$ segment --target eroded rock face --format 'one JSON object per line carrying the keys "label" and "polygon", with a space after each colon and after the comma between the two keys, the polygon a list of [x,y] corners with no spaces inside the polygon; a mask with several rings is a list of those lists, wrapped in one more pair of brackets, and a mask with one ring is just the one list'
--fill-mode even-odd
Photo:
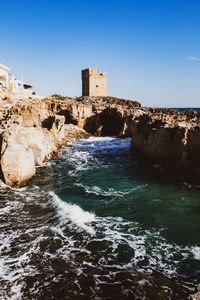
{"label": "eroded rock face", "polygon": [[177,127],[166,127],[164,123],[158,125],[156,121],[155,122],[147,115],[148,119],[144,119],[142,116],[133,122],[132,131],[132,143],[131,148],[133,153],[139,157],[140,156],[148,160],[151,160],[157,162],[170,161],[168,162],[174,163],[180,158],[182,150],[182,140],[184,136],[185,129]]}
{"label": "eroded rock face", "polygon": [[36,165],[41,165],[43,161],[51,156],[56,150],[54,139],[52,135],[46,130],[47,129],[30,127],[31,128],[22,128],[20,133],[20,137],[24,136],[25,140],[26,140],[27,148],[32,151],[34,157],[34,161]]}
{"label": "eroded rock face", "polygon": [[47,110],[57,114],[65,116],[65,123],[67,124],[71,123],[77,125],[85,130],[89,133],[98,136],[107,136],[105,135],[129,137],[131,136],[131,120],[134,113],[137,109],[141,106],[139,102],[116,98],[114,97],[80,97],[78,98],[67,98],[64,100],[59,100],[55,99],[47,98],[43,100],[46,106]]}
{"label": "eroded rock face", "polygon": [[4,131],[1,138],[1,168],[4,179],[6,183],[11,186],[20,186],[26,184],[29,179],[35,174],[35,165],[41,165],[44,160],[51,157],[52,154],[56,153],[63,143],[65,138],[64,117],[62,116],[55,116],[52,126],[53,130],[51,134],[46,128],[38,127],[23,127],[19,125],[14,124]]}
{"label": "eroded rock face", "polygon": [[173,115],[170,110],[161,110],[160,113],[148,111],[145,110],[134,116],[132,122],[132,134],[131,151],[133,155],[141,160],[153,163],[162,163],[171,168],[181,171],[183,176],[185,175],[191,177],[197,178],[200,173],[200,128],[198,125],[199,119],[195,113],[179,113],[175,111]]}
{"label": "eroded rock face", "polygon": [[107,108],[101,112],[86,119],[85,123],[83,127],[86,131],[94,135],[107,136],[119,136],[123,129],[124,122],[124,118],[123,118],[121,113],[115,108]]}
{"label": "eroded rock face", "polygon": [[73,98],[57,99],[53,97],[42,99],[33,98],[23,99],[17,99],[12,96],[7,95],[6,100],[0,99],[0,133],[2,133],[1,162],[2,173],[6,184],[19,186],[25,184],[35,173],[35,165],[41,165],[44,160],[50,158],[63,145],[68,141],[72,141],[75,138],[87,137],[91,134],[96,135],[101,135],[130,136],[131,132],[131,122],[132,116],[136,109],[141,106],[139,102],[111,97],[87,97]]}
{"label": "eroded rock face", "polygon": [[7,100],[0,100],[0,130],[5,129],[14,123],[26,127],[39,127],[41,126],[47,128],[43,123],[47,122],[56,115],[64,116],[65,120],[65,124],[71,124],[79,126],[80,128],[84,128],[90,133],[97,135],[111,135],[130,136],[131,132],[131,125],[130,118],[141,105],[140,102],[112,97],[81,97],[73,98],[67,97],[63,99],[57,99],[54,97],[39,99],[35,98],[31,99],[23,99],[7,98]]}
{"label": "eroded rock face", "polygon": [[17,145],[14,147],[8,147],[8,148],[5,153],[2,157],[1,162],[1,166],[4,178],[5,183],[11,186],[14,186],[19,187],[25,185],[35,174],[35,165],[34,161],[33,152],[30,150],[26,149],[22,146]]}
{"label": "eroded rock face", "polygon": [[22,127],[17,125],[13,125],[3,133],[2,138],[1,161],[1,168],[3,175],[5,183],[11,186],[20,186],[26,184],[31,177],[35,174],[35,165],[33,152],[28,147],[26,140],[26,136],[23,134],[21,135],[22,131]]}
{"label": "eroded rock face", "polygon": [[[6,166],[5,162],[9,156],[7,151],[13,152],[11,144],[18,145],[24,149],[22,153],[25,157],[31,161],[31,154],[28,152],[32,152],[35,165],[41,164],[45,160],[58,151],[58,149],[68,141],[73,140],[73,137],[86,137],[90,134],[97,136],[104,136],[108,135],[124,137],[132,137],[131,150],[133,155],[141,159],[157,163],[163,163],[180,168],[186,172],[191,171],[200,174],[200,153],[199,149],[200,145],[200,113],[194,111],[183,113],[170,109],[142,108],[139,102],[109,97],[86,97],[57,99],[53,97],[43,99],[14,99],[0,100],[0,133],[2,133],[2,149],[6,143],[8,148],[5,153],[3,149],[2,152],[2,171],[5,173]],[[16,133],[16,127],[12,127],[14,124],[20,128],[20,133]],[[10,132],[10,139],[6,141],[6,132]],[[29,177],[24,170],[24,180]],[[35,173],[31,170],[30,174]],[[14,153],[9,155],[13,157]]]}

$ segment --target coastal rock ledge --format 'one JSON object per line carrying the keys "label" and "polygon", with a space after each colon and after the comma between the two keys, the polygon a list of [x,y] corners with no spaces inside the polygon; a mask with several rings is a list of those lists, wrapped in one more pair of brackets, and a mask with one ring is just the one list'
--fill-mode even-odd
{"label": "coastal rock ledge", "polygon": [[35,98],[21,99],[16,99],[8,96],[5,98],[0,98],[0,143],[1,147],[0,156],[1,178],[8,185],[18,187],[25,185],[36,173],[36,166],[41,164],[47,159],[58,152],[61,147],[77,138],[88,138],[91,134],[96,136],[103,135],[113,135],[130,136],[131,132],[131,119],[136,108],[140,107],[140,103],[132,101],[110,97],[92,97],[70,98],[49,97],[42,99]]}
{"label": "coastal rock ledge", "polygon": [[17,124],[13,124],[8,128],[4,131],[1,137],[1,169],[5,183],[11,186],[20,186],[26,184],[29,179],[36,173],[35,165],[41,165],[44,160],[51,157],[51,155],[57,152],[59,148],[64,142],[64,116],[56,116],[53,124],[52,125],[53,133],[51,134],[46,128],[36,127],[23,127]]}
{"label": "coastal rock ledge", "polygon": [[172,171],[177,171],[180,178],[199,183],[200,167],[200,113],[195,111],[180,112],[172,109],[155,109],[145,108],[133,116],[132,125],[132,135],[131,150],[132,154],[140,160],[156,164],[162,164]]}
{"label": "coastal rock ledge", "polygon": [[77,138],[85,138],[91,135],[96,136],[107,136],[132,137],[131,150],[134,157],[140,160],[149,162],[153,164],[164,164],[168,169],[179,172],[180,177],[189,181],[200,182],[200,113],[195,111],[181,112],[171,109],[161,109],[142,107],[139,102],[111,97],[79,97],[75,98],[55,96],[40,99],[36,97],[25,99],[13,98],[8,95],[4,98],[0,96],[0,136],[1,146],[0,157],[1,177],[4,182],[9,185],[18,187],[26,184],[36,173],[36,166],[41,164],[47,159],[59,151],[60,147]]}

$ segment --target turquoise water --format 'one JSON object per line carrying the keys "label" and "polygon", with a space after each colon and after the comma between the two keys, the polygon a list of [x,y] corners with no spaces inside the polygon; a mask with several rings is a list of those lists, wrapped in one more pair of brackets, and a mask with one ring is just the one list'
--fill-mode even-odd
{"label": "turquoise water", "polygon": [[82,140],[63,148],[58,155],[37,169],[37,175],[27,187],[13,190],[3,185],[1,192],[0,214],[0,299],[32,299],[36,300],[51,299],[159,299],[187,299],[188,295],[194,292],[200,279],[200,191],[185,184],[178,184],[173,174],[167,174],[158,166],[146,166],[139,163],[130,156],[130,139],[106,138]]}

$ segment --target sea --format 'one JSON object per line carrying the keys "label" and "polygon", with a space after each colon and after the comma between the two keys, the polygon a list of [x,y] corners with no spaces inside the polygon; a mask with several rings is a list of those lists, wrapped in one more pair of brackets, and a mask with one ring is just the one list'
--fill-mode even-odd
{"label": "sea", "polygon": [[195,292],[200,279],[200,188],[178,181],[174,174],[169,174],[159,165],[144,165],[130,155],[130,138],[122,139],[114,137],[90,137],[89,139],[81,140],[62,148],[59,154],[37,168],[37,174],[26,187],[12,188],[1,183],[0,198],[0,300],[48,300],[85,299],[145,299],[150,300],[187,299],[189,295]]}
{"label": "sea", "polygon": [[192,107],[180,108],[174,107],[176,108],[171,108],[173,109],[184,112],[184,111],[188,111],[192,110],[193,111],[194,110],[198,112],[200,111],[200,108],[198,107]]}

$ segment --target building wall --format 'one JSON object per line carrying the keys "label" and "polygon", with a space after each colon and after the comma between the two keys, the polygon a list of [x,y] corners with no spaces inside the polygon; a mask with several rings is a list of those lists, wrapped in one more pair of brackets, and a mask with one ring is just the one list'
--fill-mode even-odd
{"label": "building wall", "polygon": [[9,88],[8,87],[8,71],[9,69],[3,65],[0,64],[0,89],[1,91],[3,87]]}
{"label": "building wall", "polygon": [[4,77],[8,76],[8,72],[5,70],[0,68],[0,76],[4,76]]}
{"label": "building wall", "polygon": [[82,96],[89,96],[89,69],[84,69],[86,70],[82,70],[81,75],[82,73]]}
{"label": "building wall", "polygon": [[82,70],[82,96],[107,96],[106,81],[106,75],[105,73],[101,73],[96,69],[84,69],[86,70]]}
{"label": "building wall", "polygon": [[13,75],[9,73],[8,74],[9,68],[1,64],[0,65],[0,91],[6,91],[11,92],[17,94],[31,96],[32,94],[32,90],[28,88],[25,89],[24,87],[24,83],[20,80],[15,79]]}

